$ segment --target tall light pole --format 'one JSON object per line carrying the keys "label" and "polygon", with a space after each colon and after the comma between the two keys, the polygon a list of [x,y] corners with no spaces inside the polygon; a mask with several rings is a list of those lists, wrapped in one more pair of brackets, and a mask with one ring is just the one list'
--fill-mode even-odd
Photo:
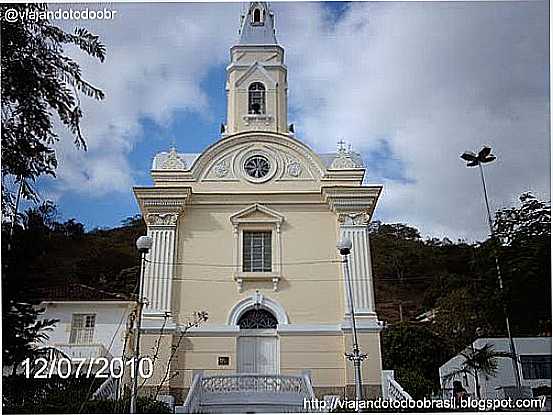
{"label": "tall light pole", "polygon": [[131,414],[137,413],[138,378],[139,368],[140,344],[141,325],[142,317],[143,299],[145,260],[146,255],[152,247],[153,241],[150,236],[142,236],[137,239],[136,244],[137,249],[141,256],[141,264],[140,275],[138,285],[137,310],[135,334],[134,357],[133,366],[134,366],[132,381],[130,409]]}
{"label": "tall light pole", "polygon": [[[354,367],[356,400],[358,404],[363,399],[363,395],[361,371],[361,363],[367,356],[366,354],[360,353],[357,335],[352,285],[350,275],[348,257],[351,251],[352,245],[352,241],[348,238],[343,238],[338,242],[337,247],[342,257],[342,261],[343,271],[347,284],[351,322],[352,326],[352,338],[353,342],[352,347],[352,353],[344,353],[348,360],[353,361]],[[359,413],[360,409],[357,404],[357,410]]]}
{"label": "tall light pole", "polygon": [[[503,284],[500,266],[496,249],[498,244],[493,226],[493,222],[490,210],[484,174],[482,165],[493,161],[497,158],[491,152],[491,147],[485,146],[476,154],[470,151],[465,151],[460,157],[467,162],[467,167],[473,167],[478,166],[480,173],[483,189],[485,203],[490,234],[493,243],[495,264],[499,288],[503,298]],[[504,299],[502,298],[506,327],[509,343],[511,357],[517,390],[521,388],[521,383],[517,355],[514,342],[511,333],[509,318]]]}

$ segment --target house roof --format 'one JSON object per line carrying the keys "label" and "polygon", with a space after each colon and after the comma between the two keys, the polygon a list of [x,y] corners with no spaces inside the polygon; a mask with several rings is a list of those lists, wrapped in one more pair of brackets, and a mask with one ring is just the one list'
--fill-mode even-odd
{"label": "house roof", "polygon": [[92,287],[82,284],[73,283],[60,286],[48,287],[38,289],[35,295],[37,300],[44,301],[130,301],[131,299],[128,295],[112,292]]}

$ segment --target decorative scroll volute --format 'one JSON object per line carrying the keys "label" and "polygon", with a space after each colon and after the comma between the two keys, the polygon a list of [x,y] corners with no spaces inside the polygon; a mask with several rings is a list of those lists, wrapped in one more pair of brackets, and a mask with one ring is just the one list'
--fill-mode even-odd
{"label": "decorative scroll volute", "polygon": [[146,222],[148,226],[176,226],[179,214],[177,213],[149,213],[146,218]]}

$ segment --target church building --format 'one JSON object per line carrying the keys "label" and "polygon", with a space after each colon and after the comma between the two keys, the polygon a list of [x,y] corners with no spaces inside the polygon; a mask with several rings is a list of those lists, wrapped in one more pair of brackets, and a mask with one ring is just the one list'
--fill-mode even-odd
{"label": "church building", "polygon": [[[251,2],[241,19],[238,42],[231,47],[227,75],[227,121],[221,128],[221,136],[200,154],[178,152],[175,147],[154,156],[151,174],[154,185],[133,187],[153,245],[146,259],[143,280],[146,305],[143,310],[141,355],[154,359],[154,375],[145,383],[144,388],[170,394],[182,405],[197,379],[204,378],[225,390],[248,386],[239,379],[268,379],[281,385],[296,378],[308,379],[309,387],[319,399],[329,395],[354,396],[354,366],[345,355],[353,348],[347,284],[351,282],[360,349],[368,357],[361,363],[364,398],[380,397],[382,372],[380,337],[382,326],[376,314],[368,226],[383,186],[363,184],[365,170],[360,155],[341,145],[335,153],[318,154],[296,136],[287,114],[288,76],[284,50],[276,38],[274,13],[266,2]],[[351,238],[352,246],[349,262],[351,281],[347,281],[336,244],[343,237]],[[207,311],[209,320],[187,330],[187,325],[198,311]],[[177,138],[177,147],[185,147],[186,143]]]}

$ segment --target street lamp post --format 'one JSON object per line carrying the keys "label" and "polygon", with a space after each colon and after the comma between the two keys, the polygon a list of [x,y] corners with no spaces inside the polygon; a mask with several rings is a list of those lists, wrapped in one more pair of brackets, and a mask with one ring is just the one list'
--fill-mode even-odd
{"label": "street lamp post", "polygon": [[[470,151],[465,151],[460,157],[467,162],[467,167],[473,167],[478,166],[482,183],[485,203],[490,234],[493,243],[495,264],[499,288],[503,295],[503,283],[501,271],[497,253],[497,240],[495,234],[488,198],[484,174],[482,165],[493,161],[497,158],[491,152],[491,147],[485,146],[476,154]],[[506,327],[509,343],[511,357],[517,390],[520,389],[521,385],[520,375],[518,365],[518,361],[515,346],[511,333],[509,318],[505,303],[503,300],[503,310],[505,318]]]}
{"label": "street lamp post", "polygon": [[141,256],[141,264],[140,275],[138,285],[137,310],[135,336],[133,371],[130,408],[130,413],[133,414],[137,413],[138,378],[139,368],[140,344],[141,324],[142,318],[143,298],[144,282],[145,258],[152,246],[153,242],[151,236],[142,236],[137,239],[136,244],[137,249]]}
{"label": "street lamp post", "polygon": [[[351,251],[352,241],[348,238],[343,238],[338,242],[337,247],[342,257],[343,272],[347,283],[350,313],[352,328],[352,338],[353,342],[352,347],[352,353],[344,353],[348,360],[353,361],[354,365],[355,385],[355,393],[357,404],[361,401],[363,397],[361,369],[361,362],[368,356],[365,354],[360,352],[358,342],[354,306],[353,297],[353,293],[350,275],[348,257]],[[359,408],[357,405],[357,410],[359,413]]]}

